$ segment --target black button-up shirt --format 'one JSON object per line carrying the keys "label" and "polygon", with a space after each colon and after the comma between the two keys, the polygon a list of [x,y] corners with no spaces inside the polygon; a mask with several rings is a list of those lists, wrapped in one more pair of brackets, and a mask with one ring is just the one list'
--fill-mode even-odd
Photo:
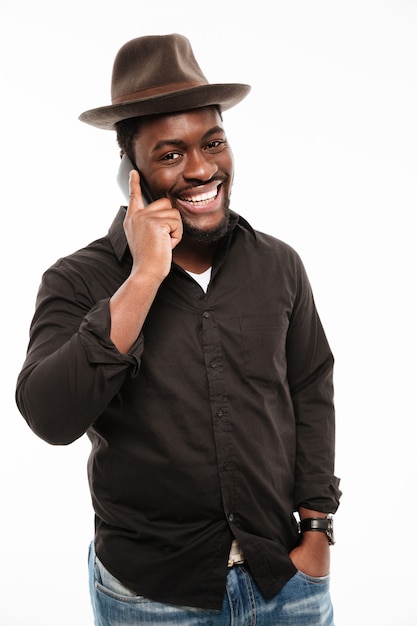
{"label": "black button-up shirt", "polygon": [[218,248],[207,293],[176,264],[161,285],[138,340],[127,355],[119,353],[109,338],[109,299],[129,274],[132,261],[122,227],[124,211],[122,206],[107,236],[60,260],[45,272],[40,286],[27,357],[17,383],[17,405],[31,427],[40,437],[53,444],[68,444],[86,432],[92,444],[88,470],[96,523],[95,547],[100,560],[125,585],[138,594],[163,602],[219,609],[224,594],[228,554],[233,536],[239,540],[253,576],[266,598],[274,594],[296,571],[287,553],[299,542],[293,512],[301,505],[324,512],[335,512],[340,498],[339,480],[334,475],[334,416],[332,379],[333,359],[319,319],[306,273],[297,253],[283,242],[253,230],[244,219],[233,214],[234,227]]}

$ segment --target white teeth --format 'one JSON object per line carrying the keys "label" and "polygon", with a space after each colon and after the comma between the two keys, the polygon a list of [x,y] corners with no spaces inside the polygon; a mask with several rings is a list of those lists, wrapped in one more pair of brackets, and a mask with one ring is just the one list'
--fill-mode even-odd
{"label": "white teeth", "polygon": [[217,196],[217,189],[215,189],[215,190],[188,198],[184,198],[185,201],[192,203],[197,203],[213,199]]}

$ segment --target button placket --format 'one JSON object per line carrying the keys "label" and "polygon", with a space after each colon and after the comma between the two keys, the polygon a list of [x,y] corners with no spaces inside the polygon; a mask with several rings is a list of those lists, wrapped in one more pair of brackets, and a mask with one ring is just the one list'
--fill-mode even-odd
{"label": "button placket", "polygon": [[[222,347],[221,338],[219,334],[214,312],[206,309],[202,312],[202,345],[209,389],[209,394],[213,417],[212,421],[218,465],[219,477],[226,519],[230,520],[227,513],[234,505],[236,498],[236,463],[231,459],[233,452],[232,424],[226,407],[227,397],[222,358]],[[232,518],[235,519],[235,513]]]}

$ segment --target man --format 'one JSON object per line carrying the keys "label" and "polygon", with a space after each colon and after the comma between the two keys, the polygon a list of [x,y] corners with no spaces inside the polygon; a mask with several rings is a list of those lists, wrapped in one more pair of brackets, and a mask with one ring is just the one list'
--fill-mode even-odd
{"label": "man", "polygon": [[17,405],[33,431],[51,444],[68,444],[86,433],[93,444],[88,466],[95,521],[95,535],[89,558],[92,603],[97,626],[125,624],[288,624],[328,625],[333,623],[329,586],[329,543],[333,542],[331,517],[340,502],[339,480],[334,475],[333,358],[318,316],[306,273],[296,252],[282,241],[256,231],[229,207],[234,162],[220,112],[237,104],[250,90],[245,84],[209,84],[198,65],[188,40],[180,35],[139,37],[125,44],[116,56],[112,78],[112,104],[83,113],[80,119],[99,128],[116,130],[123,158],[131,161],[129,206],[120,208],[107,236],[54,264],[42,277],[27,357],[17,382]]}

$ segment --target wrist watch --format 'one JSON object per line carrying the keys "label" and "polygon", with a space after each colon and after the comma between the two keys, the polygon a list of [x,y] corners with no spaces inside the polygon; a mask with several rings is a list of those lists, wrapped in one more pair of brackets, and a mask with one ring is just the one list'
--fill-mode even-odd
{"label": "wrist watch", "polygon": [[325,518],[308,518],[302,519],[298,524],[300,534],[306,531],[315,531],[324,532],[327,536],[329,544],[330,546],[335,544],[333,524],[333,517],[329,516]]}

